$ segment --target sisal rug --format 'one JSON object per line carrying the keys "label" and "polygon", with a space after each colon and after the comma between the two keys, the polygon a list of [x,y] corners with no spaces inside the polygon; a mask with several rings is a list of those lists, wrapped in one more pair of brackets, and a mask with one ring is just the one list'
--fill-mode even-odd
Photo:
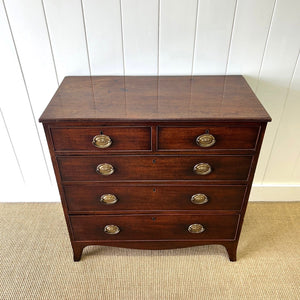
{"label": "sisal rug", "polygon": [[176,300],[209,299],[277,299],[300,300],[300,202],[274,203],[252,203],[248,207],[238,249],[237,262],[230,262],[224,247],[215,245],[172,250],[155,251],[151,250],[134,250],[95,246],[85,248],[81,262],[73,263],[72,252],[60,203],[0,203],[0,299],[104,299],[119,299],[123,300],[142,299],[172,299]]}

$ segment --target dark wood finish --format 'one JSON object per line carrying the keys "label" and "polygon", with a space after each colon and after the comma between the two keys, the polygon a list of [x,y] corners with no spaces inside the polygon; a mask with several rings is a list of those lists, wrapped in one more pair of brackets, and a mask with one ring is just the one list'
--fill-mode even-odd
{"label": "dark wood finish", "polygon": [[[124,212],[137,211],[144,211],[155,210],[153,211],[190,210],[198,211],[201,210],[235,210],[237,211],[241,209],[246,189],[246,185],[235,185],[231,186],[225,185],[217,185],[209,186],[205,185],[189,186],[190,185],[178,186],[171,185],[165,186],[156,185],[144,186],[129,186],[101,185],[93,183],[93,185],[80,184],[65,185],[64,190],[68,206],[69,212],[74,214],[79,212],[83,213],[88,212],[92,213],[101,212],[126,211]],[[110,205],[104,204],[99,201],[102,194],[114,194],[118,199],[117,203]],[[195,194],[203,193],[208,197],[208,202],[204,204],[195,204],[191,202],[191,197]]]}
{"label": "dark wood finish", "polygon": [[80,261],[84,247],[86,247],[79,243],[76,243],[72,242],[73,254],[73,260],[76,261]]}
{"label": "dark wood finish", "polygon": [[[144,180],[195,180],[199,181],[216,180],[247,180],[252,159],[252,156],[174,156],[118,156],[109,156],[69,157],[57,157],[63,181],[108,181],[131,180],[137,181]],[[106,163],[110,164],[114,167],[115,171],[112,175],[106,176],[100,175],[95,171],[98,164]],[[193,172],[193,167],[199,163],[209,163],[212,168],[212,172],[207,175],[198,175]]]}
{"label": "dark wood finish", "polygon": [[[74,241],[97,240],[185,240],[234,240],[236,234],[239,217],[239,215],[209,215],[211,216],[203,215],[141,215],[134,214],[125,216],[115,215],[107,216],[75,215],[70,217],[73,230]],[[190,233],[188,230],[189,225],[197,223],[203,225],[205,229],[202,233]],[[119,234],[105,234],[104,227],[110,224],[117,225],[120,229]]]}
{"label": "dark wood finish", "polygon": [[[151,150],[151,127],[112,127],[98,126],[100,127],[76,128],[52,128],[51,132],[55,150],[66,151],[85,151],[99,153],[99,154],[107,152],[115,151],[138,150]],[[107,148],[97,148],[92,143],[93,137],[101,134],[101,133],[110,137],[113,143]]]}
{"label": "dark wood finish", "polygon": [[208,132],[215,137],[216,143],[212,146],[204,150],[207,151],[212,150],[243,149],[255,149],[259,131],[259,127],[237,127],[224,125],[222,126],[209,126],[187,127],[165,127],[167,126],[158,127],[158,149],[161,150],[199,150],[203,150],[203,148],[197,145],[196,140],[198,136]]}
{"label": "dark wood finish", "polygon": [[[235,261],[238,242],[254,174],[267,122],[271,119],[242,76],[203,76],[145,77],[81,76],[65,78],[40,119],[44,126],[70,237],[75,261],[80,261],[84,246],[93,245],[102,245],[142,249],[166,249],[209,244],[221,244],[226,248],[231,261]],[[208,131],[216,137],[217,143],[209,148],[199,148],[195,142],[196,137]],[[102,133],[110,136],[113,142],[109,148],[99,149],[92,145],[93,136]],[[116,172],[108,177],[96,173],[97,165],[104,162],[113,164]],[[193,173],[194,165],[201,162],[209,163],[213,170],[211,174],[202,176]],[[115,194],[119,200],[115,205],[103,205],[98,201],[102,193]],[[190,197],[196,193],[206,193],[209,199],[208,203],[201,205],[191,204]],[[206,229],[202,234],[190,234],[186,228],[193,223],[202,223]],[[103,230],[105,225],[117,223],[122,231],[116,235],[106,235]]]}
{"label": "dark wood finish", "polygon": [[165,250],[167,249],[182,248],[205,245],[213,245],[217,244],[219,245],[223,245],[227,251],[228,256],[231,261],[236,261],[237,241],[225,241],[217,240],[219,241],[199,240],[195,241],[191,240],[186,241],[175,241],[171,240],[163,241],[165,240],[155,241],[140,240],[138,241],[122,241],[100,240],[90,242],[92,241],[71,241],[72,246],[74,255],[74,261],[79,261],[81,258],[83,249],[91,244],[96,245],[102,245],[114,247],[120,247],[125,248],[134,249]]}
{"label": "dark wood finish", "polygon": [[65,78],[46,109],[40,118],[40,122],[75,121],[112,121],[125,120],[134,121],[139,120],[164,121],[168,120],[179,121],[233,121],[254,121],[261,122],[270,121],[270,117],[262,106],[249,86],[242,76],[166,76],[162,77],[150,76],[132,76],[128,77],[116,76],[91,76],[73,76]]}
{"label": "dark wood finish", "polygon": [[237,239],[236,247],[232,249],[235,249],[235,257],[231,252],[231,255],[228,251],[230,257],[234,257],[235,259],[232,260],[234,261],[236,260],[236,253],[237,245],[240,235],[244,219],[244,218],[248,203],[248,200],[252,186],[252,184],[257,164],[259,156],[259,155],[263,141],[264,136],[267,123],[262,124],[262,128],[257,145],[257,150],[256,154],[252,163],[251,169],[248,181],[248,190],[247,188],[245,199],[248,199],[244,203],[242,207],[241,212],[240,226],[238,228],[236,241]]}

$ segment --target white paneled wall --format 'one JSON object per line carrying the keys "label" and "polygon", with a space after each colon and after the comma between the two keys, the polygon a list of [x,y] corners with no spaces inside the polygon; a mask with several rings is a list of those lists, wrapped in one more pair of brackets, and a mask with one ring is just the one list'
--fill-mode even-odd
{"label": "white paneled wall", "polygon": [[124,75],[124,59],[122,26],[121,9],[121,0],[82,0],[82,12],[84,20],[88,53],[88,57],[90,62],[91,75]]}
{"label": "white paneled wall", "polygon": [[51,0],[38,1],[43,4],[45,19],[49,35],[47,44],[51,46],[54,59],[53,63],[55,66],[57,73],[58,81],[61,82],[66,75],[89,74],[89,61],[87,53],[87,48],[81,2],[80,0],[71,1]]}
{"label": "white paneled wall", "polygon": [[194,70],[193,74],[200,75],[209,75],[218,74],[222,75],[226,73],[228,59],[231,39],[237,4],[236,0],[229,0],[225,1],[221,0],[217,0],[213,1],[209,0],[203,0],[198,2],[198,10],[197,25],[195,35]]}
{"label": "white paneled wall", "polygon": [[59,201],[58,194],[43,130],[38,118],[64,77],[68,75],[192,75],[215,74],[243,74],[250,85],[273,118],[273,122],[268,126],[251,196],[251,200],[300,200],[300,64],[299,60],[300,38],[300,0],[100,0],[75,0],[71,1],[53,0],[1,0],[0,5],[0,114],[1,162],[0,201]]}
{"label": "white paneled wall", "polygon": [[176,74],[191,75],[192,70],[195,39],[195,26],[197,18],[197,0],[176,1],[172,0],[160,0],[159,41],[159,68],[158,70],[159,74],[170,75]]}
{"label": "white paneled wall", "polygon": [[135,0],[126,0],[121,2],[122,16],[123,39],[124,67],[126,75],[134,75],[138,74],[149,75],[156,75],[158,71],[158,32],[159,2],[156,0],[145,1]]}

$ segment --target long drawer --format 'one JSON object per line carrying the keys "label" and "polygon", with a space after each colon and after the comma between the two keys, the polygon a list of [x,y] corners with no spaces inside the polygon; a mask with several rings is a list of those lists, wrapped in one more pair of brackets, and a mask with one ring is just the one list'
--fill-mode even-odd
{"label": "long drawer", "polygon": [[[76,241],[123,240],[232,240],[236,237],[236,232],[239,219],[239,215],[177,215],[152,215],[118,215],[104,216],[78,215],[70,216],[74,240]],[[109,234],[104,232],[117,233],[118,234]],[[190,227],[193,223],[198,225]],[[189,231],[195,231],[199,233],[192,233]],[[107,229],[106,225],[110,225]]]}
{"label": "long drawer", "polygon": [[208,186],[204,185],[196,186],[162,186],[158,185],[144,186],[127,186],[105,185],[94,183],[95,184],[64,185],[64,191],[69,211],[73,213],[80,212],[111,212],[119,210],[127,211],[170,210],[240,210],[242,205],[246,189],[246,186],[242,185],[226,186],[228,185],[218,185]]}
{"label": "long drawer", "polygon": [[[63,181],[104,181],[137,180],[195,180],[199,181],[212,180],[247,180],[252,160],[252,156],[238,156],[230,155],[218,156],[213,156],[94,156],[76,157],[72,156],[66,157],[57,157],[57,159]],[[100,170],[104,164],[106,170],[114,172],[110,175],[102,175],[96,172]],[[204,166],[204,174],[210,167],[211,173],[204,175],[200,175],[195,172],[195,168],[201,172],[201,165]]]}

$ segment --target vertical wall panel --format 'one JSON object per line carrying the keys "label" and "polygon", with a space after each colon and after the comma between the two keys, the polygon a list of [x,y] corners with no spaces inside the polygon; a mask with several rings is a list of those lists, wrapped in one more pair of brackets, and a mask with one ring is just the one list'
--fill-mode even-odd
{"label": "vertical wall panel", "polygon": [[268,167],[266,171],[265,180],[272,183],[297,183],[296,178],[293,173],[299,152],[300,146],[300,123],[299,119],[300,107],[300,63],[298,57],[298,61],[288,94],[285,107],[278,129],[275,140],[269,160]]}
{"label": "vertical wall panel", "polygon": [[159,0],[153,0],[143,1],[139,0],[122,0],[122,15],[123,25],[124,47],[125,75],[157,75],[158,44],[158,9]]}
{"label": "vertical wall panel", "polygon": [[194,74],[200,75],[202,74],[206,75],[213,74],[224,74],[226,69],[227,60],[230,43],[236,0],[229,0],[225,1],[221,0],[199,0],[198,20],[195,47]]}
{"label": "vertical wall panel", "polygon": [[268,178],[264,179],[265,173],[268,163],[270,153],[272,149],[276,131],[279,125],[280,118],[288,92],[289,86],[299,51],[300,43],[299,29],[300,27],[300,2],[292,0],[278,0],[275,8],[273,20],[271,26],[270,33],[266,48],[260,75],[260,79],[257,91],[257,95],[271,115],[273,119],[272,123],[268,127],[263,146],[261,155],[255,177],[255,182],[268,182]]}
{"label": "vertical wall panel", "polygon": [[32,109],[35,119],[35,124],[39,131],[39,137],[36,131],[31,132],[36,135],[36,139],[40,139],[42,143],[45,157],[47,162],[48,170],[53,182],[54,180],[54,173],[52,170],[50,156],[47,150],[47,145],[42,126],[36,122],[57,88],[57,81],[55,69],[44,15],[42,3],[40,0],[30,0],[26,1],[18,0],[13,1],[5,1],[8,16],[21,65],[22,70],[27,88],[31,105],[26,104],[26,110]]}
{"label": "vertical wall panel", "polygon": [[256,88],[260,68],[262,61],[267,38],[272,17],[275,0],[267,0],[263,1],[259,0],[245,0],[241,1],[238,1],[233,32],[227,71],[227,74],[243,74],[252,88]]}
{"label": "vertical wall panel", "polygon": [[68,75],[89,75],[89,69],[85,35],[82,11],[80,0],[72,1],[48,0],[43,0],[45,10],[45,14],[48,25],[49,32],[59,81],[61,82],[64,77]]}
{"label": "vertical wall panel", "polygon": [[123,64],[122,41],[121,19],[120,16],[120,0],[83,0],[84,15],[86,28],[89,56],[90,57],[91,71],[92,75],[123,75]]}
{"label": "vertical wall panel", "polygon": [[[293,182],[299,185],[300,181],[300,149],[298,149],[299,153],[298,151],[298,156],[294,164],[294,166],[291,176],[291,182]],[[298,202],[299,200],[300,198],[298,198]]]}
{"label": "vertical wall panel", "polygon": [[0,177],[1,187],[0,202],[4,202],[13,201],[16,197],[16,192],[24,189],[24,184],[21,171],[17,162],[17,159],[14,153],[13,146],[11,143],[3,117],[1,110],[0,112],[0,131],[1,149],[0,162],[1,168]]}
{"label": "vertical wall panel", "polygon": [[5,41],[0,48],[0,63],[1,101],[0,105],[16,152],[24,177],[26,185],[39,187],[47,189],[50,184],[49,178],[42,150],[34,120],[21,72],[10,31],[2,2],[0,5],[0,35]]}
{"label": "vertical wall panel", "polygon": [[176,74],[191,75],[192,69],[194,45],[195,29],[195,25],[197,13],[197,0],[188,0],[184,1],[178,0],[161,0],[160,15],[159,52],[159,75],[172,75]]}
{"label": "vertical wall panel", "polygon": [[41,114],[45,107],[45,106],[53,95],[57,87],[57,83],[55,71],[49,40],[47,29],[44,16],[42,4],[40,0],[30,0],[26,1],[19,0],[5,1],[7,11],[13,34],[26,82],[36,119]]}

